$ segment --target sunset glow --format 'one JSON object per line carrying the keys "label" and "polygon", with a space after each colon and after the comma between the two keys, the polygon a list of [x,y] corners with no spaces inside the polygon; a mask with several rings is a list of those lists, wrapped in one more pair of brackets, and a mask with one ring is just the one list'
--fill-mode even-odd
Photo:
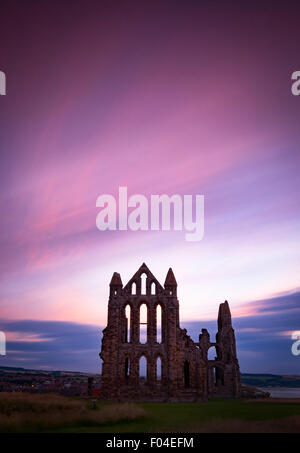
{"label": "sunset glow", "polygon": [[[61,2],[55,1],[41,10],[37,2],[32,8],[3,6],[2,16],[7,18],[0,30],[0,41],[5,43],[0,59],[0,67],[7,77],[7,95],[0,98],[1,149],[0,186],[1,224],[0,331],[10,322],[59,322],[104,327],[106,323],[109,282],[114,271],[119,272],[124,285],[144,261],[162,285],[170,266],[177,279],[182,323],[215,321],[219,303],[228,300],[234,317],[250,319],[262,313],[268,302],[282,293],[280,307],[285,308],[285,295],[298,294],[300,269],[300,177],[299,129],[300,100],[290,93],[290,74],[299,68],[299,18],[274,6],[272,10],[259,13],[249,7],[235,14],[213,7],[184,6],[181,2],[172,2],[172,14],[163,1],[158,12],[149,2],[138,2],[133,9],[126,3],[115,10],[109,2],[91,2],[92,7],[86,12],[75,3],[69,16]],[[116,195],[120,186],[127,186],[129,195],[142,194],[148,198],[156,194],[205,194],[204,238],[198,242],[186,242],[183,231],[99,231],[96,226],[98,194]],[[27,343],[45,342],[38,331],[27,334],[11,332],[8,337],[8,350],[15,351],[21,335]],[[278,325],[278,336],[300,328],[300,297],[294,307],[294,325]],[[100,363],[96,354],[89,369],[96,370]],[[255,326],[249,322],[247,335],[256,335]],[[23,350],[10,363],[26,357]],[[289,367],[295,373],[300,359]],[[53,367],[64,367],[63,363],[54,362]],[[0,357],[0,365],[11,359]],[[241,359],[245,370],[248,361]],[[32,366],[43,366],[41,360]],[[83,361],[83,370],[90,366]]]}

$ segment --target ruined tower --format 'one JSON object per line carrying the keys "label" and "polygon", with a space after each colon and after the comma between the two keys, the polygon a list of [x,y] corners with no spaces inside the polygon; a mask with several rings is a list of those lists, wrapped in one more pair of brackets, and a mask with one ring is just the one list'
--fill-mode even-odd
{"label": "ruined tower", "polygon": [[[110,285],[110,293],[108,305],[108,318],[107,327],[103,330],[102,347],[100,355],[103,362],[101,392],[103,398],[114,400],[186,401],[204,400],[211,396],[236,397],[240,395],[240,375],[236,351],[234,330],[232,328],[230,311],[227,301],[219,306],[218,331],[215,343],[211,343],[209,334],[205,328],[199,338],[199,342],[195,343],[187,334],[186,330],[179,327],[179,303],[177,297],[177,284],[173,271],[169,269],[163,287],[144,263],[124,287],[120,275],[114,272]],[[208,360],[208,349],[215,346],[216,356],[214,360]],[[141,378],[142,361],[146,362],[144,367],[145,379]]]}

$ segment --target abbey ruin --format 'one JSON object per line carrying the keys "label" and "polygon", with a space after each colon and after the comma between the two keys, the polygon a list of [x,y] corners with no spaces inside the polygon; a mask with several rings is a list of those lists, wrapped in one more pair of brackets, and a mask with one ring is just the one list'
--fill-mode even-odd
{"label": "abbey ruin", "polygon": [[[198,342],[194,342],[188,335],[186,329],[180,328],[179,315],[179,302],[177,298],[177,284],[173,271],[169,269],[163,287],[149,270],[144,263],[124,287],[120,275],[114,272],[110,285],[110,293],[108,305],[108,326],[103,330],[102,347],[100,355],[103,362],[102,370],[101,397],[111,400],[126,401],[204,401],[212,397],[239,397],[241,393],[241,386],[239,366],[236,351],[235,335],[232,326],[230,310],[227,301],[220,304],[218,318],[218,330],[215,342],[211,342],[210,335],[206,329],[202,329]],[[215,348],[215,356],[213,360],[208,359],[209,348]],[[143,368],[145,377],[141,377]]]}

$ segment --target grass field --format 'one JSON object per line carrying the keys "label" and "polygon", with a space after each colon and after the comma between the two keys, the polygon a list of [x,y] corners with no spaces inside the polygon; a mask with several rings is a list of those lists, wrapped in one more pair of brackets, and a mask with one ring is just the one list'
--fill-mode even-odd
{"label": "grass field", "polygon": [[94,403],[88,400],[77,398],[70,398],[49,394],[0,393],[0,432],[114,432],[218,432],[300,432],[300,400],[228,400],[220,399],[212,400],[206,403],[168,403],[112,404],[100,402]]}

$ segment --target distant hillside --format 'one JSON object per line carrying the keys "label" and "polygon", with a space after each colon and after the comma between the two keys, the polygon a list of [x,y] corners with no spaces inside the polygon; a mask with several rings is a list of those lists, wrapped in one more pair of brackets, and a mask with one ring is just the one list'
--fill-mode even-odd
{"label": "distant hillside", "polygon": [[68,371],[43,370],[25,369],[26,368],[16,367],[4,367],[0,366],[0,375],[10,374],[10,375],[15,373],[17,374],[36,375],[42,376],[40,375],[49,376],[57,376],[61,377],[65,376],[72,377],[72,376],[77,377],[100,377],[100,374],[80,372]]}
{"label": "distant hillside", "polygon": [[[300,388],[300,375],[285,375],[263,374],[256,374],[242,373],[242,383],[247,385],[251,385],[257,387],[287,387]],[[19,375],[34,375],[54,377],[82,377],[91,377],[100,378],[99,374],[79,372],[69,371],[35,370],[18,367],[0,367],[0,375],[10,374],[11,375],[15,373]]]}
{"label": "distant hillside", "polygon": [[242,374],[242,381],[244,384],[251,385],[257,387],[287,387],[300,388],[300,375],[284,375],[262,374]]}

